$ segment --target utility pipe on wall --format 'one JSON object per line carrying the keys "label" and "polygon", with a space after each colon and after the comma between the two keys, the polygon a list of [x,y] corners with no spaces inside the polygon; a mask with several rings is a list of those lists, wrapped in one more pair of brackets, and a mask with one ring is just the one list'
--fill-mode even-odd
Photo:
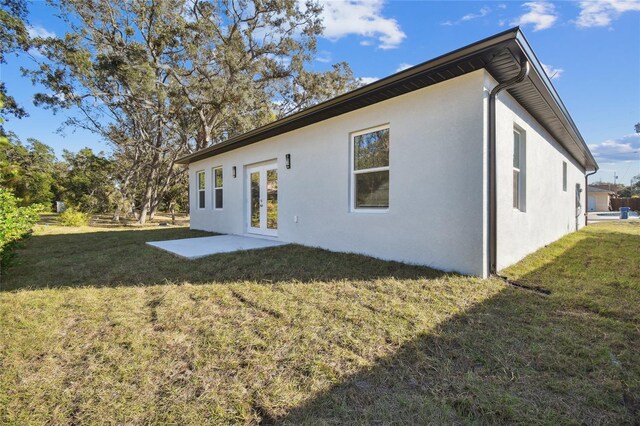
{"label": "utility pipe on wall", "polygon": [[487,153],[489,164],[489,230],[489,273],[494,275],[497,271],[497,205],[496,190],[497,186],[496,179],[496,163],[497,159],[496,152],[496,98],[499,92],[503,90],[518,84],[525,80],[529,74],[530,66],[529,62],[523,58],[518,75],[511,79],[504,82],[500,83],[491,90],[489,98],[489,111],[488,118],[489,140],[488,153]]}
{"label": "utility pipe on wall", "polygon": [[586,174],[585,177],[585,210],[584,214],[585,218],[585,226],[589,225],[588,224],[588,177],[598,172],[597,171],[597,170],[594,171]]}

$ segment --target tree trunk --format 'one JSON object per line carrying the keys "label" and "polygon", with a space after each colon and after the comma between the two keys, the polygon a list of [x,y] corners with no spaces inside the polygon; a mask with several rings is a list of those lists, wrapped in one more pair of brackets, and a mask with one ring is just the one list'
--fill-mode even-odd
{"label": "tree trunk", "polygon": [[149,206],[145,204],[141,209],[139,215],[137,222],[140,225],[144,225],[146,222],[148,207]]}
{"label": "tree trunk", "polygon": [[148,213],[150,208],[151,198],[151,192],[152,188],[151,187],[150,182],[147,182],[147,186],[142,204],[140,210],[139,217],[137,223],[143,226],[146,222]]}
{"label": "tree trunk", "polygon": [[[154,188],[157,184],[156,180],[157,180],[158,171],[160,160],[160,156],[159,149],[161,146],[162,137],[160,130],[156,138],[156,142],[154,145],[154,151],[151,163],[149,165],[150,172],[145,185],[145,191],[140,210],[140,216],[137,223],[142,225],[146,223],[148,213],[152,207],[152,200],[154,192]],[[163,124],[159,123],[157,127],[161,128]]]}
{"label": "tree trunk", "polygon": [[[150,211],[150,219],[153,219],[158,210],[163,199],[166,193],[169,189],[176,178],[177,173],[185,173],[183,172],[177,172],[174,167],[175,163],[175,157],[169,163],[166,172],[164,172],[165,177],[164,181],[161,186],[158,182],[154,187]],[[159,179],[162,177],[158,174],[157,178]],[[178,156],[175,153],[174,156]]]}
{"label": "tree trunk", "polygon": [[196,150],[200,150],[207,147],[211,141],[212,133],[212,127],[208,124],[209,122],[205,113],[201,108],[198,112],[198,115],[201,123],[201,128],[199,133],[196,138]]}
{"label": "tree trunk", "polygon": [[146,187],[145,191],[144,196],[140,210],[140,215],[138,219],[138,224],[142,225],[146,224],[147,216],[151,206],[152,189],[152,183],[155,172],[152,171],[151,175],[147,179]]}
{"label": "tree trunk", "polygon": [[149,213],[149,220],[153,220],[154,219],[158,209],[158,204],[156,203],[152,203],[151,206]]}
{"label": "tree trunk", "polygon": [[[159,195],[158,183],[157,180],[154,183],[151,198],[150,205],[149,220],[153,220],[156,214],[159,207],[161,198]],[[161,178],[157,175],[157,179]]]}
{"label": "tree trunk", "polygon": [[119,201],[116,205],[116,208],[113,214],[112,219],[113,222],[119,222],[120,220],[120,215],[122,210],[122,206],[120,202]]}
{"label": "tree trunk", "polygon": [[159,189],[156,185],[152,195],[150,207],[150,219],[153,219],[159,208],[165,192],[166,192],[166,185]]}
{"label": "tree trunk", "polygon": [[[125,208],[127,201],[127,189],[133,173],[133,169],[131,167],[127,173],[125,178],[119,190],[120,199],[116,206],[116,209],[113,216],[113,221],[120,221],[120,216]],[[135,159],[139,159],[137,153]]]}
{"label": "tree trunk", "polygon": [[127,213],[127,217],[131,216],[132,217],[137,221],[138,219],[137,215],[133,206],[135,205],[132,203],[130,203],[129,208]]}

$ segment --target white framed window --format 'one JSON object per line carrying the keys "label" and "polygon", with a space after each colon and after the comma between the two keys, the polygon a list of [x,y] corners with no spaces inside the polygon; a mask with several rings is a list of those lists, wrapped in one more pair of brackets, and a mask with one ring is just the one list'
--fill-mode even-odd
{"label": "white framed window", "polygon": [[390,133],[388,124],[351,134],[351,210],[361,212],[386,212],[389,207],[389,145]]}
{"label": "white framed window", "polygon": [[198,171],[196,174],[197,196],[197,204],[199,209],[204,209],[205,207],[206,196],[205,193],[205,171]]}
{"label": "white framed window", "polygon": [[526,150],[525,133],[522,129],[514,128],[513,133],[513,208],[525,212],[526,196]]}
{"label": "white framed window", "polygon": [[562,163],[563,182],[563,191],[566,192],[567,192],[567,164],[564,160]]}
{"label": "white framed window", "polygon": [[214,209],[219,210],[223,209],[223,167],[216,167],[212,169],[213,185],[213,205]]}

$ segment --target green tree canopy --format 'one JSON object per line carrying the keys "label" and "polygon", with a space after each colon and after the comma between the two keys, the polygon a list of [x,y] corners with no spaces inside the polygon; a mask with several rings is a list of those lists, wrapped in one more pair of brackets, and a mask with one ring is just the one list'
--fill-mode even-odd
{"label": "green tree canopy", "polygon": [[85,148],[75,153],[65,150],[63,156],[67,170],[65,182],[64,200],[67,204],[85,212],[97,213],[108,211],[113,208],[115,192],[114,162],[102,153],[95,154],[90,148]]}
{"label": "green tree canopy", "polygon": [[23,205],[38,203],[51,207],[55,197],[61,192],[62,188],[60,184],[59,168],[52,148],[36,139],[29,138],[25,146],[14,133],[10,132],[5,140],[0,140],[0,185],[13,191],[16,196],[21,199]]}
{"label": "green tree canopy", "polygon": [[63,38],[35,41],[47,58],[30,76],[46,86],[49,92],[36,95],[35,103],[56,109],[74,107],[80,112],[66,123],[94,131],[112,143],[122,179],[120,194],[135,205],[141,222],[154,212],[185,171],[175,166],[175,159],[191,151],[203,148],[355,87],[356,83],[347,64],[336,64],[330,72],[313,72],[305,69],[316,49],[316,38],[321,32],[320,7],[312,1],[302,4],[295,0],[229,0],[211,1],[189,0],[143,2],[122,0],[63,0],[56,3],[71,29]]}

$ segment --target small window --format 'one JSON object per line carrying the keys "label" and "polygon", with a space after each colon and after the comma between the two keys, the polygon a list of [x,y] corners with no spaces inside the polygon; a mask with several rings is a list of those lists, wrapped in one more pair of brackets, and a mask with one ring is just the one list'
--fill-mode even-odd
{"label": "small window", "polygon": [[525,211],[525,168],[526,162],[524,133],[523,131],[514,129],[513,134],[513,208],[521,211]]}
{"label": "small window", "polygon": [[563,171],[562,169],[563,175],[563,191],[566,192],[567,190],[567,163],[563,161]]}
{"label": "small window", "polygon": [[201,171],[197,172],[197,180],[198,202],[198,208],[200,209],[204,209],[205,207],[205,173],[204,171]]}
{"label": "small window", "polygon": [[359,210],[383,210],[389,208],[389,127],[385,127],[352,134],[352,152],[353,156],[352,169],[352,208]]}
{"label": "small window", "polygon": [[213,204],[215,209],[223,209],[223,171],[222,167],[218,167],[213,169],[214,191],[213,190],[214,197]]}

